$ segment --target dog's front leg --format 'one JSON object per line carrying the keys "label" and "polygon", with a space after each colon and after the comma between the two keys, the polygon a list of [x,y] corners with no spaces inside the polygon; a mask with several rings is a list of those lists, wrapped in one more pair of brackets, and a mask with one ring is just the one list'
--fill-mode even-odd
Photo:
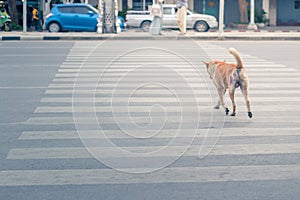
{"label": "dog's front leg", "polygon": [[218,88],[219,101],[219,105],[221,105],[225,110],[226,115],[228,115],[229,111],[228,107],[225,105],[224,101],[224,97],[226,90],[227,89],[222,88]]}

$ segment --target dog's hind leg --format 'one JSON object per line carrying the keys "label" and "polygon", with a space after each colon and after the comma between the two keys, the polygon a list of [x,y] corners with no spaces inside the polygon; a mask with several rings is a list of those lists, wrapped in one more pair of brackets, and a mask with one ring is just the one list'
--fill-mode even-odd
{"label": "dog's hind leg", "polygon": [[218,100],[218,102],[216,106],[215,105],[214,109],[219,109],[220,107],[220,100]]}
{"label": "dog's hind leg", "polygon": [[229,89],[229,95],[232,103],[233,109],[231,116],[235,116],[236,114],[236,105],[234,97],[235,92],[235,88],[231,89]]}
{"label": "dog's hind leg", "polygon": [[241,86],[241,91],[243,95],[246,102],[247,109],[248,113],[248,117],[251,118],[252,118],[252,114],[250,106],[250,102],[248,96],[248,87],[246,86]]}
{"label": "dog's hind leg", "polygon": [[224,101],[224,97],[226,90],[227,89],[220,88],[218,89],[219,101],[219,105],[221,105],[225,110],[226,115],[228,115],[229,111],[228,107],[225,105]]}

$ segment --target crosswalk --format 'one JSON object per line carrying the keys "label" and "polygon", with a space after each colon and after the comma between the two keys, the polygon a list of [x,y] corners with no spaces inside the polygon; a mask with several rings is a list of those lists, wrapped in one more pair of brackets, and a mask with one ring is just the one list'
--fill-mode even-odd
{"label": "crosswalk", "polygon": [[[290,160],[290,157],[300,155],[300,125],[299,120],[300,72],[295,69],[241,52],[250,81],[250,99],[254,116],[253,119],[248,119],[244,101],[239,91],[236,95],[237,107],[237,117],[224,116],[223,110],[214,110],[213,107],[217,100],[216,92],[202,62],[212,59],[225,60],[229,62],[235,62],[233,57],[222,47],[211,42],[185,41],[176,42],[166,41],[155,43],[151,41],[124,41],[123,46],[117,46],[115,41],[101,42],[77,41],[50,84],[34,113],[26,122],[29,130],[24,130],[18,139],[21,145],[13,148],[8,152],[6,159],[18,163],[26,162],[32,165],[21,166],[14,170],[0,170],[0,186],[70,185],[172,183],[203,183],[210,182],[279,180],[300,179],[300,160]],[[41,162],[52,163],[51,168],[36,164]],[[76,167],[62,165],[66,161],[76,163]],[[194,162],[185,163],[184,159],[193,159]]]}

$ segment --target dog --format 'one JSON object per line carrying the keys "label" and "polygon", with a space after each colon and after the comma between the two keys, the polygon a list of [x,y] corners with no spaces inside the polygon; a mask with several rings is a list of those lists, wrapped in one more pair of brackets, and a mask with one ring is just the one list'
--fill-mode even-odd
{"label": "dog", "polygon": [[207,71],[215,86],[217,90],[219,97],[218,102],[214,109],[219,109],[221,105],[225,110],[226,115],[228,115],[230,111],[224,102],[224,95],[228,89],[229,94],[232,104],[233,110],[231,116],[236,116],[236,104],[234,98],[236,88],[240,88],[246,102],[247,109],[249,118],[252,118],[252,113],[250,107],[250,102],[248,97],[248,93],[249,81],[247,76],[245,67],[244,67],[242,59],[238,52],[233,48],[229,48],[229,53],[233,55],[236,61],[236,64],[230,64],[225,62],[215,60],[208,62],[202,62],[207,66]]}

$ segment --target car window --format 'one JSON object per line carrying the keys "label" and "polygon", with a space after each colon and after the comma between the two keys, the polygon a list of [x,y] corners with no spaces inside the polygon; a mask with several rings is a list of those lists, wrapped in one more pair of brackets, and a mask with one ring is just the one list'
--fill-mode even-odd
{"label": "car window", "polygon": [[163,14],[172,14],[172,8],[163,8]]}
{"label": "car window", "polygon": [[64,13],[72,13],[72,11],[71,7],[58,7],[59,12]]}
{"label": "car window", "polygon": [[83,14],[87,14],[89,10],[90,11],[91,10],[86,7],[80,6],[75,6],[77,7],[73,7],[73,9],[74,13]]}

